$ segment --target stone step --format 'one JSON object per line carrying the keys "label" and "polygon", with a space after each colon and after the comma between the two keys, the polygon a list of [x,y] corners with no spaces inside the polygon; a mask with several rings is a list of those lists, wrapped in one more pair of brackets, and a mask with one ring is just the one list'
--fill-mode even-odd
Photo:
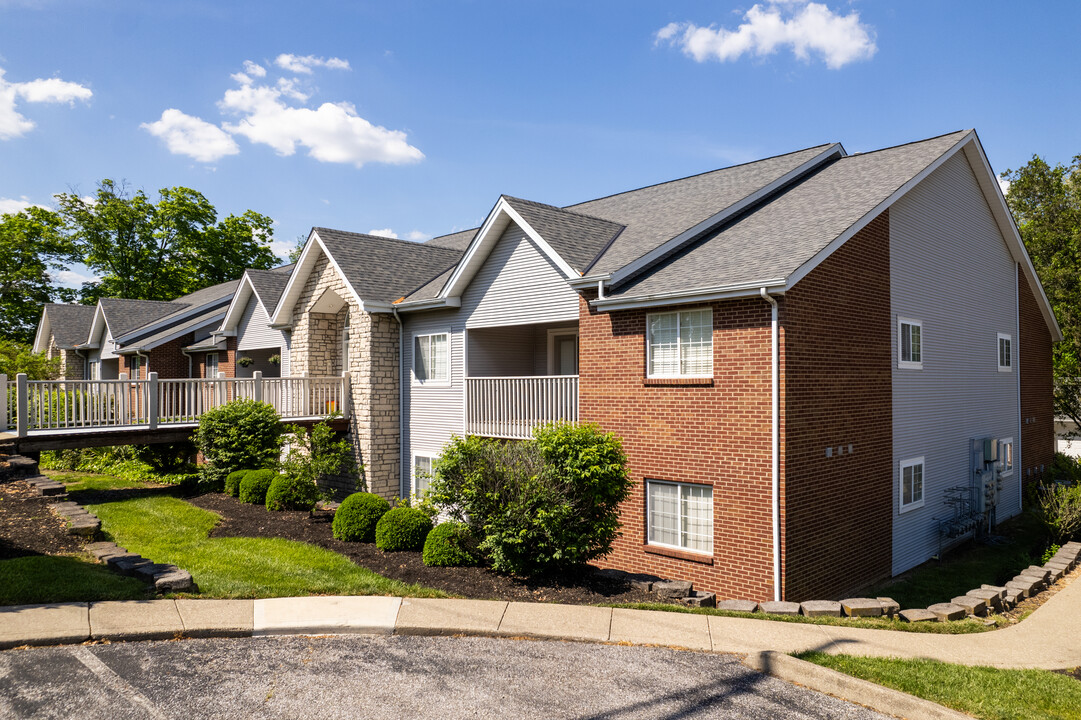
{"label": "stone step", "polygon": [[927,610],[935,614],[939,621],[949,621],[962,619],[968,615],[968,613],[965,607],[952,603],[939,603],[928,606]]}
{"label": "stone step", "polygon": [[950,602],[964,608],[967,615],[983,616],[987,614],[988,607],[986,601],[980,598],[966,595],[952,598]]}
{"label": "stone step", "polygon": [[760,602],[760,608],[763,613],[778,615],[796,616],[800,615],[801,607],[799,603],[778,601]]}
{"label": "stone step", "polygon": [[685,598],[690,596],[693,591],[693,586],[691,582],[674,580],[670,581],[653,583],[653,592],[657,595],[658,599],[665,600],[676,600]]}
{"label": "stone step", "polygon": [[821,600],[813,600],[811,601],[806,601],[800,604],[802,614],[807,617],[842,617],[842,609],[841,602]]}
{"label": "stone step", "polygon": [[872,598],[849,598],[839,601],[846,616],[853,617],[878,617],[883,615],[884,608],[882,604],[878,599]]}
{"label": "stone step", "polygon": [[156,577],[154,581],[155,590],[158,592],[182,592],[196,589],[191,574],[187,571],[178,569],[176,570]]}
{"label": "stone step", "polygon": [[716,603],[716,597],[715,593],[708,592],[707,591],[692,591],[691,595],[684,599],[685,604],[691,607],[715,607]]}
{"label": "stone step", "polygon": [[939,618],[937,614],[927,609],[917,608],[919,609],[908,609],[900,611],[899,615],[903,621],[912,623],[917,622],[931,622],[938,621]]}
{"label": "stone step", "polygon": [[752,613],[758,612],[759,606],[757,602],[749,600],[731,599],[728,599],[717,602],[717,608],[723,610],[735,612]]}
{"label": "stone step", "polygon": [[8,457],[7,461],[10,465],[6,473],[12,478],[23,478],[39,475],[39,467],[38,462],[24,456],[18,455],[13,455]]}

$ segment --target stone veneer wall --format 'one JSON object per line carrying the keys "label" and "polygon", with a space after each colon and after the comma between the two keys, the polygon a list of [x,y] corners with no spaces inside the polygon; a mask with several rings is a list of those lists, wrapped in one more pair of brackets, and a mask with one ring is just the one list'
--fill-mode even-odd
{"label": "stone veneer wall", "polygon": [[[349,322],[348,370],[351,377],[351,401],[350,434],[361,476],[368,490],[390,499],[399,495],[399,327],[392,315],[372,314],[361,310],[342,278],[324,256],[319,259],[309,276],[294,307],[292,338],[290,353],[290,375],[339,375],[342,371],[342,328]],[[336,313],[313,313],[308,310],[329,289],[337,293],[347,304]],[[345,492],[352,491],[354,478],[340,477],[329,483]]]}
{"label": "stone veneer wall", "polygon": [[49,359],[60,358],[59,379],[70,380],[79,380],[84,379],[84,367],[85,359],[76,353],[75,349],[61,349],[56,343],[54,337],[50,336],[49,344],[46,350],[46,357]]}

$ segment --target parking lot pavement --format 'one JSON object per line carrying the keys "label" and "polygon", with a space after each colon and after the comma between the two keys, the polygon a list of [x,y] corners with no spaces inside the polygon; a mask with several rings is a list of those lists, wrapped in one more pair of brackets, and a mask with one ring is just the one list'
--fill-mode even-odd
{"label": "parking lot pavement", "polygon": [[654,648],[549,641],[454,637],[294,636],[128,643],[16,650],[0,653],[0,718],[320,718],[460,718],[481,717],[611,719],[651,718],[883,718],[865,709],[757,673],[738,663],[738,657]]}

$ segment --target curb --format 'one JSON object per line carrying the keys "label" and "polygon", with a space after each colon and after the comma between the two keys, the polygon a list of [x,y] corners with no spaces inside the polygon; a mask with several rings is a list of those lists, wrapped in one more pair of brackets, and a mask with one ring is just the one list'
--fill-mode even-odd
{"label": "curb", "polygon": [[750,653],[743,662],[750,668],[787,682],[797,684],[812,690],[865,706],[873,710],[909,720],[971,720],[971,716],[929,701],[784,654],[773,651]]}

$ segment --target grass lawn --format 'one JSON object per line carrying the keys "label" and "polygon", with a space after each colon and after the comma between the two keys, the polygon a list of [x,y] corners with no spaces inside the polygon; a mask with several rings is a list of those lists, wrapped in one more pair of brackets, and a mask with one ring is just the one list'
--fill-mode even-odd
{"label": "grass lawn", "polygon": [[899,602],[902,608],[918,608],[945,601],[985,584],[1001,585],[1032,563],[1039,564],[1040,554],[1046,549],[1043,544],[1044,534],[1036,520],[1026,514],[1013,519],[999,528],[1006,541],[995,545],[973,544],[946,554],[942,560],[928,562],[895,580],[878,585],[866,592],[867,597],[888,596]]}
{"label": "grass lawn", "polygon": [[355,564],[340,554],[304,543],[274,538],[209,538],[208,534],[219,521],[219,516],[171,496],[157,495],[91,505],[89,509],[101,518],[104,532],[117,544],[159,563],[172,563],[191,572],[203,597],[240,598],[330,594],[353,595],[393,595],[431,597],[444,596],[442,592],[389,579]]}
{"label": "grass lawn", "polygon": [[920,697],[987,720],[1006,720],[1034,718],[1073,719],[1081,717],[1081,681],[1045,670],[1003,670],[984,667],[971,667],[926,660],[906,660],[805,653],[796,657]]}
{"label": "grass lawn", "polygon": [[146,584],[133,578],[124,577],[110,571],[106,567],[78,557],[38,555],[14,558],[0,561],[0,605],[17,605],[62,602],[137,599],[145,599],[148,595]]}
{"label": "grass lawn", "polygon": [[877,618],[846,618],[769,615],[762,613],[747,613],[730,611],[713,608],[694,608],[663,603],[612,603],[604,606],[623,608],[712,615],[770,621],[892,630],[919,633],[950,634],[964,634],[982,632],[994,629],[994,626],[985,626],[980,620],[968,619],[946,623],[928,622],[908,623],[899,619]]}

